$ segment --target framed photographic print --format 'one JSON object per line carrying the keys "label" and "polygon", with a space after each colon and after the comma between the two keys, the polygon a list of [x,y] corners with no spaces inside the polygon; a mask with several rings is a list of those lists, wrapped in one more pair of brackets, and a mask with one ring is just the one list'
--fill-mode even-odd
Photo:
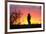
{"label": "framed photographic print", "polygon": [[31,32],[44,31],[45,23],[45,10],[44,12],[45,8],[44,10],[45,6],[43,2],[30,2],[18,1],[8,1],[7,4],[7,9],[6,7],[7,15],[7,20],[6,18],[7,22],[6,24],[8,25],[6,25],[7,29],[6,27],[7,32],[16,32],[14,33],[18,32],[16,33],[21,32]]}

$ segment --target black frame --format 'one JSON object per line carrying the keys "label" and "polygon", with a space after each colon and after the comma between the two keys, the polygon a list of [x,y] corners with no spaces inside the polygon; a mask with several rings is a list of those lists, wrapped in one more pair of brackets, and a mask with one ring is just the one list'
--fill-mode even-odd
{"label": "black frame", "polygon": [[[30,32],[40,32],[45,30],[45,3],[43,2],[33,2],[21,1],[8,1],[6,0],[5,3],[5,34],[10,33],[19,33]],[[43,30],[39,30],[33,31],[27,31],[15,32],[7,32],[7,2],[12,2],[23,3],[30,3],[39,4],[43,4],[43,23],[44,21],[43,26]]]}

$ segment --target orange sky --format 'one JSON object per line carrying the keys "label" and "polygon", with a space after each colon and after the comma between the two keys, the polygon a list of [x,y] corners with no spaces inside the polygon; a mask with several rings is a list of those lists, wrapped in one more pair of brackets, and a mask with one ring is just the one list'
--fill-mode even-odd
{"label": "orange sky", "polygon": [[18,19],[17,21],[22,23],[23,24],[28,24],[27,20],[27,16],[29,12],[31,16],[31,21],[30,19],[31,24],[40,24],[41,22],[41,7],[39,6],[27,6],[29,5],[26,6],[22,5],[24,6],[16,5],[12,5],[10,6],[11,10],[10,8],[11,15],[13,11],[14,13],[16,9],[16,12],[19,12],[19,9],[21,14],[22,12],[20,20]]}

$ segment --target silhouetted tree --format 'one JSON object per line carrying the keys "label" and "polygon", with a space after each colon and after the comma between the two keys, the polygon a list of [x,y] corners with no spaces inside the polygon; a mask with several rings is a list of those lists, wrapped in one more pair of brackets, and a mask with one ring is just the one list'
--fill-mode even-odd
{"label": "silhouetted tree", "polygon": [[[10,24],[13,24],[15,20],[15,23],[17,23],[17,18],[18,19],[20,20],[22,14],[20,10],[19,9],[17,13],[16,9],[14,13],[13,11],[12,14],[10,16]],[[20,23],[21,22],[18,23],[19,25]]]}

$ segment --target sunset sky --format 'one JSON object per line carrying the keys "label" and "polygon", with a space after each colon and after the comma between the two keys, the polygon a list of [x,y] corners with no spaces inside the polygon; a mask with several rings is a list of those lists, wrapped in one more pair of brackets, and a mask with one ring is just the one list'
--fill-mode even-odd
{"label": "sunset sky", "polygon": [[[41,6],[33,6],[29,5],[31,6],[27,5],[10,5],[10,13],[13,14],[11,13],[16,12],[18,13],[20,9],[21,16],[20,21],[19,19],[17,20],[19,23],[19,20],[22,24],[28,24],[27,19],[28,13],[30,13],[31,18],[30,22],[32,23],[30,24],[41,24]],[[15,10],[16,10],[17,11],[15,11]]]}

